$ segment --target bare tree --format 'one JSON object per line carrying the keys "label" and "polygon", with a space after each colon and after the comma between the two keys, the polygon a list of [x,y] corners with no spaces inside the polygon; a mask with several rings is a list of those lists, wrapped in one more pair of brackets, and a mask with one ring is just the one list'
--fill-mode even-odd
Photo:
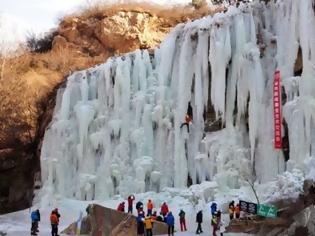
{"label": "bare tree", "polygon": [[255,180],[256,180],[254,176],[247,173],[246,174],[242,174],[241,177],[244,181],[248,183],[252,190],[255,196],[257,203],[258,204],[260,204],[259,197],[257,193],[257,191],[255,187]]}

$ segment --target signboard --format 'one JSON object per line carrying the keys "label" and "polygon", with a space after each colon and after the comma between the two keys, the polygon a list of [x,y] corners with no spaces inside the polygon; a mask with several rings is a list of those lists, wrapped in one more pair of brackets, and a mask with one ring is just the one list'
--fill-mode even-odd
{"label": "signboard", "polygon": [[240,210],[241,211],[251,214],[255,215],[257,214],[257,210],[258,208],[257,204],[251,202],[241,201],[239,202]]}
{"label": "signboard", "polygon": [[280,85],[281,81],[280,75],[280,71],[277,70],[274,75],[273,94],[274,115],[274,148],[277,149],[281,149],[282,147],[282,140],[281,129],[282,125],[281,108],[281,87]]}
{"label": "signboard", "polygon": [[258,206],[258,212],[257,214],[264,217],[276,218],[277,216],[277,211],[278,211],[276,207],[272,206],[270,206],[261,204],[259,205]]}

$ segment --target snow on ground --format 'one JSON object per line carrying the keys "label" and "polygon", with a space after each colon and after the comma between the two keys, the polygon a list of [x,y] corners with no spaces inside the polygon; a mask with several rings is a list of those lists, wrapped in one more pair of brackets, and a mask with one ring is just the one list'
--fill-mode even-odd
{"label": "snow on ground", "polygon": [[[239,190],[221,191],[214,182],[206,182],[199,185],[194,185],[187,189],[182,190],[173,188],[165,188],[161,193],[149,192],[134,195],[136,198],[135,202],[142,201],[145,207],[148,199],[152,199],[154,203],[155,209],[159,212],[160,206],[164,201],[167,202],[176,219],[176,224],[175,229],[179,232],[179,225],[178,214],[181,208],[186,212],[186,217],[188,232],[175,234],[184,236],[194,235],[197,226],[195,222],[196,213],[200,210],[203,210],[204,216],[204,221],[203,225],[204,235],[210,235],[211,228],[210,223],[210,206],[214,198],[218,204],[218,208],[227,214],[227,203],[232,200],[238,200],[240,198],[247,200],[254,199],[249,188],[244,187]],[[117,205],[125,199],[117,195],[113,199],[104,201],[84,201],[65,199],[51,199],[50,204],[44,203],[38,198],[33,208],[0,216],[0,231],[7,232],[7,236],[21,236],[27,235],[30,229],[30,215],[31,211],[39,208],[41,213],[40,232],[40,236],[50,235],[50,227],[49,218],[51,210],[57,207],[61,215],[60,225],[59,229],[62,230],[78,219],[81,211],[85,215],[85,210],[88,204],[93,203],[99,204],[111,208],[116,209]],[[224,213],[223,218],[224,224],[228,224],[228,215]],[[224,234],[227,235],[242,235],[240,234]]]}
{"label": "snow on ground", "polygon": [[[217,202],[219,208],[223,213],[223,221],[225,225],[229,222],[227,212],[228,202],[242,200],[256,202],[253,192],[249,186],[244,186],[239,189],[222,189],[214,182],[205,182],[198,185],[193,185],[187,189],[164,188],[160,193],[148,192],[135,195],[136,199],[134,203],[138,201],[142,201],[145,207],[148,199],[152,199],[154,203],[155,209],[159,212],[160,206],[164,201],[167,202],[176,219],[176,224],[175,229],[179,231],[178,213],[182,208],[186,213],[186,217],[188,232],[182,233],[176,233],[176,235],[185,236],[194,235],[196,228],[195,218],[196,214],[199,210],[203,210],[204,216],[204,221],[203,225],[204,235],[210,235],[211,226],[210,225],[210,206],[213,201]],[[57,207],[61,213],[60,230],[64,229],[79,218],[81,212],[85,215],[85,210],[88,204],[93,203],[102,205],[110,208],[115,209],[121,201],[126,200],[119,196],[114,196],[112,199],[103,201],[83,201],[60,198],[51,198],[49,202],[43,201],[43,199],[36,198],[33,208],[0,216],[0,232],[7,232],[7,236],[24,236],[28,234],[30,230],[30,212],[35,209],[39,208],[41,213],[40,232],[39,236],[46,236],[50,235],[50,226],[49,217],[52,209]],[[293,197],[302,191],[302,187],[304,179],[299,171],[296,170],[291,173],[286,172],[278,177],[275,181],[265,184],[256,186],[257,191],[261,202],[266,202],[275,200],[285,197]],[[226,235],[243,235],[241,234],[223,234]]]}

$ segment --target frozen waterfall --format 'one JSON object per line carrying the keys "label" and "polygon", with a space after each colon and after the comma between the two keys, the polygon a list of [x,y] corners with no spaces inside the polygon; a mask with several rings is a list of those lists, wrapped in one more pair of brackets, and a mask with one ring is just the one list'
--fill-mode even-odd
{"label": "frozen waterfall", "polygon": [[[168,186],[181,188],[207,180],[215,180],[221,187],[239,188],[242,176],[255,175],[260,183],[272,180],[278,173],[297,167],[303,169],[307,159],[314,155],[315,137],[315,19],[312,0],[280,0],[266,4],[255,2],[236,8],[232,5],[226,12],[177,26],[153,53],[138,50],[120,57],[110,58],[106,63],[84,71],[78,71],[69,76],[66,87],[59,90],[53,120],[45,134],[41,157],[43,190],[47,194],[55,193],[61,196],[86,200],[107,198],[119,193],[124,196],[128,194],[152,190],[159,191]],[[286,98],[283,110],[288,129],[290,145],[290,162],[285,164],[282,151],[273,149],[273,109],[272,96],[273,73],[278,68],[281,72]],[[188,131],[186,126],[180,127],[185,118],[189,101],[193,109],[193,120]],[[294,68],[299,49],[302,53],[303,69],[301,76],[294,76]],[[207,126],[215,123],[222,123],[221,129],[207,133]]]}

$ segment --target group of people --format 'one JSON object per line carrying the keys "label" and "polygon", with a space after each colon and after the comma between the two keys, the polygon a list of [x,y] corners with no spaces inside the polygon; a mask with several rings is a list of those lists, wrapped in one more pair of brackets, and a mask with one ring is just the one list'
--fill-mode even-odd
{"label": "group of people", "polygon": [[[160,214],[158,215],[156,210],[154,210],[154,204],[153,200],[149,199],[146,205],[147,211],[145,215],[144,204],[140,201],[136,202],[137,218],[137,234],[142,236],[146,233],[146,236],[152,236],[153,232],[154,222],[163,222],[167,224],[168,228],[168,235],[174,235],[174,231],[175,219],[166,202],[161,205]],[[134,195],[130,195],[127,200],[128,204],[128,211],[126,212],[133,214],[133,203],[135,199]],[[185,216],[185,212],[182,210],[180,214],[180,223],[183,230],[186,230]],[[120,202],[117,208],[118,211],[125,212],[125,202]]]}
{"label": "group of people", "polygon": [[[50,215],[51,228],[51,232],[52,236],[59,236],[58,233],[58,228],[60,215],[57,208],[53,210]],[[31,212],[31,235],[37,235],[37,234],[39,231],[40,213],[39,209],[38,209]]]}
{"label": "group of people", "polygon": [[[143,204],[139,201],[136,206],[138,213],[137,221],[138,227],[138,235],[143,236],[145,231],[147,236],[152,236],[152,229],[155,221],[159,221],[164,222],[168,225],[168,235],[174,235],[174,228],[175,220],[173,215],[171,211],[170,212],[167,205],[165,201],[161,207],[160,215],[158,217],[155,210],[152,214],[151,213],[154,206],[152,200],[149,199],[147,205],[147,214],[145,218],[143,207]],[[213,228],[212,235],[217,236],[217,232],[219,231],[221,236],[222,236],[225,231],[224,222],[221,216],[221,211],[217,209],[217,205],[214,201],[210,206],[212,218],[211,221],[212,230]],[[239,204],[235,204],[233,200],[229,205],[229,214],[231,220],[235,218],[238,219],[240,216],[240,209]],[[196,234],[200,234],[203,233],[202,225],[203,221],[203,211],[201,210],[196,213],[196,221],[197,225]],[[178,216],[179,216],[180,230],[183,231],[187,231],[185,215],[187,214],[181,209]]]}
{"label": "group of people", "polygon": [[230,220],[235,219],[233,218],[239,219],[240,217],[240,208],[239,204],[236,204],[236,207],[234,201],[233,201],[229,203],[229,212]]}
{"label": "group of people", "polygon": [[[222,219],[221,216],[221,211],[219,210],[217,210],[217,205],[215,202],[211,204],[211,210],[212,218],[211,223],[213,230],[213,236],[216,236],[217,231],[220,231],[220,235],[222,236],[225,230],[224,224]],[[230,220],[233,220],[234,218],[239,219],[240,217],[240,208],[239,204],[236,204],[236,206],[234,201],[231,201],[229,204],[229,210],[228,208]]]}
{"label": "group of people", "polygon": [[[165,201],[161,206],[159,216],[155,210],[153,201],[149,198],[146,205],[146,214],[144,208],[144,204],[140,201],[136,202],[137,218],[137,234],[140,236],[152,236],[153,232],[154,222],[163,222],[167,224],[168,228],[168,236],[174,235],[175,218]],[[216,236],[218,231],[220,231],[220,235],[222,236],[225,230],[224,223],[221,217],[221,211],[217,209],[217,205],[214,201],[210,207],[212,217],[211,221],[211,225],[213,230],[211,235]],[[240,212],[239,204],[235,205],[233,200],[229,205],[230,219],[239,218]],[[197,225],[196,234],[200,234],[203,233],[202,225],[203,221],[203,211],[201,210],[196,213],[196,221]],[[178,215],[179,217],[180,231],[187,231],[186,222],[186,215],[185,211],[181,209]],[[128,213],[133,213],[133,203],[135,199],[134,195],[130,195],[128,198]],[[119,211],[125,212],[125,202],[120,202],[117,208],[118,212]]]}

